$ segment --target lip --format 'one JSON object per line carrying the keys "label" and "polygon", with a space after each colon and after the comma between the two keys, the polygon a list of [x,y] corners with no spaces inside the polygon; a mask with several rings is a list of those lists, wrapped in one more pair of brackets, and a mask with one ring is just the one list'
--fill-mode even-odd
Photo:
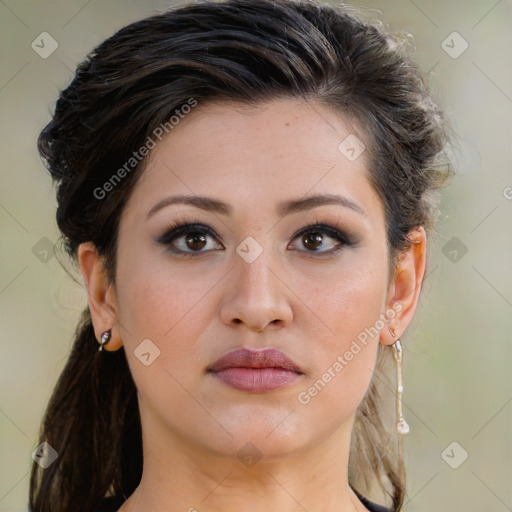
{"label": "lip", "polygon": [[300,367],[281,351],[271,348],[260,350],[252,350],[243,348],[229,352],[220,358],[207,368],[207,372],[227,385],[238,390],[255,393],[261,393],[282,388],[292,384],[303,375]]}

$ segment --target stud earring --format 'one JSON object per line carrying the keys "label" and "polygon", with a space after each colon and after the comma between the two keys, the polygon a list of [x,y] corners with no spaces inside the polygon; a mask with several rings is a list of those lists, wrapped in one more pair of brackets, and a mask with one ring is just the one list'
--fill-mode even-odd
{"label": "stud earring", "polygon": [[[397,423],[396,428],[398,433],[404,435],[410,432],[410,428],[403,416],[402,397],[403,392],[402,369],[403,353],[400,339],[397,339],[393,346],[392,344],[395,364],[397,385],[396,400],[396,411]],[[393,330],[388,327],[388,329],[395,339],[397,337]]]}
{"label": "stud earring", "polygon": [[104,346],[110,341],[111,337],[111,330],[104,331],[101,337],[101,344],[99,348],[99,351],[102,351]]}

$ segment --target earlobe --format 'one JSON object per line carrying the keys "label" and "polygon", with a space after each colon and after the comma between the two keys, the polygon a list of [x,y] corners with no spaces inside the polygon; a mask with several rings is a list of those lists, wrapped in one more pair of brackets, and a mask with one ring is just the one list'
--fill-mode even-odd
{"label": "earlobe", "polygon": [[118,317],[114,286],[108,278],[103,259],[99,254],[95,245],[91,242],[81,243],[78,249],[78,260],[82,274],[84,279],[87,292],[88,302],[96,338],[100,344],[102,336],[106,331],[111,330],[111,338],[104,349],[111,351],[119,349],[122,345],[118,324]]}
{"label": "earlobe", "polygon": [[400,308],[395,317],[390,323],[388,327],[397,335],[394,338],[389,329],[382,329],[380,339],[382,344],[391,345],[396,341],[396,338],[400,338],[412,320],[419,298],[426,267],[427,240],[425,230],[422,225],[418,228],[410,232],[407,236],[412,243],[410,248],[402,253],[398,259],[395,272],[395,276],[390,286],[386,308],[390,309],[399,302]]}

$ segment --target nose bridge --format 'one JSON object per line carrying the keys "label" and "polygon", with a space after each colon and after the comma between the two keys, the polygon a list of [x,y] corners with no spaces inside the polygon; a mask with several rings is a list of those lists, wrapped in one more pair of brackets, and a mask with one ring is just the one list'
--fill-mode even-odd
{"label": "nose bridge", "polygon": [[242,294],[247,293],[250,298],[254,300],[268,300],[275,290],[272,277],[273,273],[271,269],[273,265],[272,260],[272,251],[268,245],[263,245],[262,237],[259,237],[259,242],[251,237],[247,237],[237,248],[237,255],[239,259],[235,265],[235,271],[237,275],[238,286],[237,287]]}
{"label": "nose bridge", "polygon": [[237,247],[232,275],[232,283],[222,309],[222,318],[225,323],[238,323],[242,322],[252,329],[263,330],[267,324],[274,322],[284,323],[291,319],[291,308],[284,290],[285,286],[277,276],[278,258],[274,258],[272,249],[264,246],[262,240],[257,241],[249,236]]}

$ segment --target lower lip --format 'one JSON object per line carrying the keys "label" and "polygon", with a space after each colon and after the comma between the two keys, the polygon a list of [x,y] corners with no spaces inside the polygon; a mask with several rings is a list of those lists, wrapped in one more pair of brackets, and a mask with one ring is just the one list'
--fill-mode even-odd
{"label": "lower lip", "polygon": [[298,380],[301,375],[293,371],[280,368],[229,368],[216,372],[211,373],[224,383],[235,389],[255,393],[261,393],[282,388],[292,384]]}

